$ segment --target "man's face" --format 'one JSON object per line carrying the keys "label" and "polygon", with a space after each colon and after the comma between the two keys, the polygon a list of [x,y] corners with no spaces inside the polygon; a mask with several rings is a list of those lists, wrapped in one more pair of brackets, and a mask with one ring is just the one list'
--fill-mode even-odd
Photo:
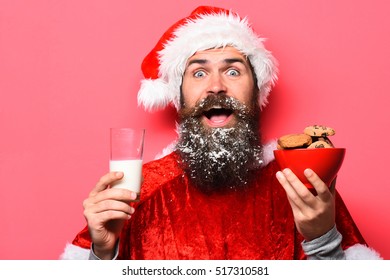
{"label": "man's face", "polygon": [[[193,107],[199,102],[210,95],[224,95],[235,98],[250,109],[253,109],[253,96],[255,88],[251,67],[246,57],[233,47],[227,47],[223,48],[200,51],[189,58],[187,62],[182,84],[182,106],[188,109]],[[222,127],[232,127],[236,122],[235,116],[230,111],[221,109],[217,107],[201,117],[202,124],[207,127],[213,128]]]}
{"label": "man's face", "polygon": [[257,100],[256,88],[250,66],[243,55],[233,48],[228,47],[224,49],[207,50],[197,53],[188,60],[187,67],[183,78],[182,91],[182,107],[179,111],[180,124],[179,131],[180,137],[176,148],[181,156],[183,168],[195,186],[206,192],[243,187],[253,178],[251,171],[259,167],[262,162],[262,148],[260,143],[259,126],[260,109]]}

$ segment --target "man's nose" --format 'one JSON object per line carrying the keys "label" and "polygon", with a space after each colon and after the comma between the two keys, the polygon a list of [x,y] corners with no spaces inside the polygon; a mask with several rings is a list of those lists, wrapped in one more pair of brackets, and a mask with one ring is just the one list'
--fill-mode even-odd
{"label": "man's nose", "polygon": [[226,93],[227,89],[227,88],[220,74],[215,74],[210,76],[209,82],[207,90],[208,95],[209,94],[217,94]]}

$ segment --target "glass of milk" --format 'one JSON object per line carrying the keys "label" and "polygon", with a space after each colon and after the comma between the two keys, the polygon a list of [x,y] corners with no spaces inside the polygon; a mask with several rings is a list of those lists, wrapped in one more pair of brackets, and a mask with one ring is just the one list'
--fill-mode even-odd
{"label": "glass of milk", "polygon": [[121,128],[110,128],[110,161],[109,163],[110,171],[119,171],[124,173],[124,177],[119,181],[115,182],[111,187],[120,188],[125,188],[137,193],[137,197],[136,201],[139,201],[140,197],[140,192],[142,177],[142,172],[143,152],[145,129]]}

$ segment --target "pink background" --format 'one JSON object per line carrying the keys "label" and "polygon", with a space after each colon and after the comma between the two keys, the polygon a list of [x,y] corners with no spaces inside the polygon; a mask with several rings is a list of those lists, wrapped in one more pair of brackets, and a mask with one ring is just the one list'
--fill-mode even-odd
{"label": "pink background", "polygon": [[390,42],[388,30],[390,22],[388,1],[325,0],[221,1],[186,1],[70,0],[64,1],[42,0],[0,0],[0,189],[0,259],[57,259],[65,246],[84,225],[82,202],[96,182],[108,169],[108,129],[114,126],[134,126],[147,128],[146,161],[150,160],[174,139],[174,109],[148,115],[136,106],[136,94],[141,77],[140,64],[143,58],[170,24],[187,14],[199,4],[209,4],[231,8],[243,15],[248,15],[256,31],[268,39],[266,44],[280,62],[280,78],[271,96],[269,105],[264,112],[264,136],[267,141],[284,134],[301,131],[307,125],[318,123],[334,127],[338,133],[332,138],[337,147],[347,147],[345,162],[339,174],[338,188],[358,225],[369,244],[382,254],[383,258],[390,259],[390,233],[389,172],[386,163],[390,156],[390,151],[387,147],[390,135],[389,88]]}

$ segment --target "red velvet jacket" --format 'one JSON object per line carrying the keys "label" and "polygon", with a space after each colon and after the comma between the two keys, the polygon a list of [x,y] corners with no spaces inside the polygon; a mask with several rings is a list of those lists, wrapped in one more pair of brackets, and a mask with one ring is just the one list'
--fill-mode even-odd
{"label": "red velvet jacket", "polygon": [[[175,152],[161,159],[145,164],[143,170],[144,182],[142,187],[141,200],[136,206],[136,211],[130,220],[126,223],[120,238],[119,259],[270,259],[305,259],[301,246],[302,238],[295,228],[291,209],[284,190],[275,177],[278,167],[274,161],[257,171],[257,180],[242,191],[229,191],[223,194],[216,194],[206,195],[191,186],[186,176],[177,164],[178,157]],[[340,196],[336,193],[336,223],[338,231],[343,235],[342,246],[344,250],[357,243],[365,244],[364,240],[352,219]],[[90,249],[90,238],[86,227],[74,239],[73,244],[85,248]]]}

